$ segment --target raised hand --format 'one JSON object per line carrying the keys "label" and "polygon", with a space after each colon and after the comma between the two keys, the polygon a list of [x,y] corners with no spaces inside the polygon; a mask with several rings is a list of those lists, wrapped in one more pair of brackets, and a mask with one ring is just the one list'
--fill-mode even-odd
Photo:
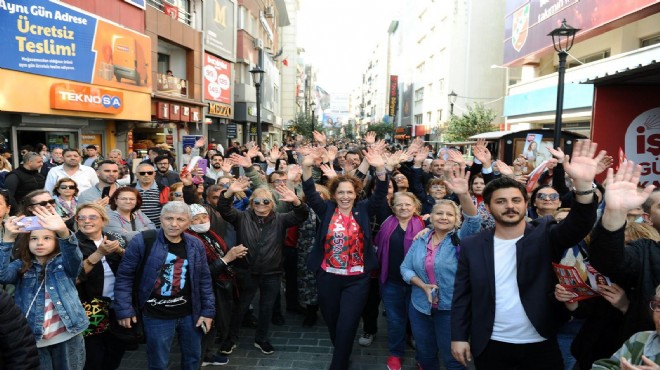
{"label": "raised hand", "polygon": [[322,158],[323,153],[316,148],[309,150],[306,155],[304,155],[302,163],[303,167],[311,167],[315,165],[316,161]]}
{"label": "raised hand", "polygon": [[462,154],[462,153],[455,149],[450,149],[448,152],[448,161],[456,162],[459,166],[464,167],[465,165],[465,159]]}
{"label": "raised hand", "polygon": [[325,147],[327,143],[327,138],[325,134],[317,131],[313,131],[313,139],[319,143],[319,146]]}
{"label": "raised hand", "polygon": [[306,156],[310,154],[312,148],[310,146],[306,145],[302,146],[300,146],[296,148],[296,152],[304,156]]}
{"label": "raised hand", "polygon": [[331,167],[325,164],[321,164],[320,168],[325,176],[329,179],[331,179],[338,176],[335,170]]}
{"label": "raised hand", "polygon": [[468,194],[469,190],[469,184],[470,172],[465,170],[464,166],[460,166],[453,170],[448,172],[448,179],[444,181],[448,190],[458,195]]}
{"label": "raised hand", "polygon": [[395,167],[401,163],[401,159],[403,152],[400,150],[393,153],[387,157],[385,165],[388,170],[392,171]]}
{"label": "raised hand", "polygon": [[599,174],[603,172],[613,165],[614,160],[612,156],[605,155],[598,163],[597,170],[597,174]]}
{"label": "raised hand", "polygon": [[194,147],[198,148],[203,147],[204,147],[206,142],[206,138],[204,137],[202,137],[195,142]]}
{"label": "raised hand", "polygon": [[576,189],[581,190],[589,190],[584,187],[592,188],[590,187],[597,173],[598,162],[606,155],[606,152],[602,150],[596,155],[597,145],[589,140],[578,140],[574,145],[572,157],[566,156],[564,158],[564,168],[566,173],[573,179]]}
{"label": "raised hand", "polygon": [[554,149],[550,147],[547,147],[548,150],[554,158],[556,158],[558,163],[563,163],[565,157],[565,153],[563,152],[561,148]]}
{"label": "raised hand", "polygon": [[232,162],[229,160],[223,160],[223,162],[221,168],[224,174],[228,174],[230,173],[233,166]]}
{"label": "raised hand", "polygon": [[279,184],[275,189],[280,196],[279,200],[282,201],[287,202],[294,203],[294,205],[300,204],[300,200],[297,196],[293,190],[289,189],[286,185],[283,184]]}
{"label": "raised hand", "polygon": [[370,145],[375,143],[376,139],[376,133],[373,131],[369,131],[365,136],[365,141],[367,145]]}
{"label": "raised hand", "polygon": [[642,191],[638,191],[638,184],[641,174],[641,166],[635,164],[631,161],[626,161],[620,167],[619,171],[614,175],[613,170],[609,168],[605,184],[606,189],[605,198],[606,210],[613,210],[627,213],[628,211],[640,207],[648,198],[655,187],[654,185],[649,185]]}
{"label": "raised hand", "polygon": [[68,235],[68,229],[63,220],[55,211],[50,209],[46,207],[38,206],[33,206],[33,213],[38,219],[39,224],[45,229],[49,230],[54,231],[61,237],[64,235]]}
{"label": "raised hand", "polygon": [[287,166],[287,180],[291,182],[297,182],[301,173],[301,169],[300,165],[294,164],[292,164]]}
{"label": "raised hand", "polygon": [[477,159],[483,164],[484,168],[490,167],[492,163],[492,154],[485,145],[485,141],[485,139],[480,143],[484,143],[483,145],[479,145],[480,141],[479,140],[477,145],[472,147],[472,152],[473,156]]}
{"label": "raised hand", "polygon": [[269,153],[269,160],[274,163],[278,160],[280,156],[280,152],[279,147],[278,147],[274,145],[271,149]]}
{"label": "raised hand", "polygon": [[232,164],[246,168],[250,167],[252,164],[251,157],[247,156],[243,156],[239,154],[235,153],[233,153],[230,157]]}
{"label": "raised hand", "polygon": [[231,183],[227,191],[230,195],[232,195],[236,193],[244,191],[249,187],[250,183],[249,179],[245,177],[241,177]]}
{"label": "raised hand", "polygon": [[496,160],[495,164],[496,164],[498,170],[501,175],[504,176],[513,178],[514,177],[514,173],[513,168],[507,165],[507,164],[500,160]]}
{"label": "raised hand", "polygon": [[368,148],[368,150],[363,150],[363,155],[364,153],[365,158],[369,165],[375,167],[379,172],[383,170],[385,163],[382,157],[375,145],[374,147]]}
{"label": "raised hand", "polygon": [[424,161],[428,158],[429,149],[427,147],[423,147],[419,149],[415,155],[414,160],[415,164],[421,166]]}
{"label": "raised hand", "polygon": [[254,142],[252,146],[249,150],[248,148],[247,154],[246,154],[249,159],[253,158],[259,155],[260,148],[256,145],[254,145]]}
{"label": "raised hand", "polygon": [[328,153],[328,160],[330,163],[334,162],[338,152],[338,148],[336,146],[332,145],[333,146],[329,146],[326,148]]}
{"label": "raised hand", "polygon": [[625,292],[621,287],[614,283],[612,285],[600,284],[598,286],[598,292],[609,302],[616,308],[624,314],[627,312],[629,305],[629,301]]}
{"label": "raised hand", "polygon": [[30,233],[30,231],[25,231],[23,222],[21,220],[26,216],[11,216],[8,220],[4,222],[4,234],[3,241],[8,242],[14,242],[18,234],[25,233]]}

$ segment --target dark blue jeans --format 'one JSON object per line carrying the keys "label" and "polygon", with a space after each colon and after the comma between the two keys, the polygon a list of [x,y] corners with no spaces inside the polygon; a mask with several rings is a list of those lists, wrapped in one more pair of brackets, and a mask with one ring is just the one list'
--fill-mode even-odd
{"label": "dark blue jeans", "polygon": [[192,315],[176,319],[160,319],[143,315],[144,330],[147,342],[147,348],[148,370],[165,370],[168,368],[169,356],[171,351],[171,347],[175,334],[177,334],[181,355],[181,370],[196,370],[200,367],[202,333],[201,329],[196,327]]}
{"label": "dark blue jeans", "polygon": [[386,282],[380,285],[380,294],[386,314],[387,324],[387,333],[388,349],[391,355],[401,358],[404,356],[406,329],[406,325],[408,318],[408,309],[410,302],[411,287],[407,284],[401,284]]}
{"label": "dark blue jeans", "polygon": [[343,276],[319,271],[316,281],[318,286],[319,304],[321,313],[328,327],[329,335],[334,348],[330,370],[343,370],[347,369],[361,314],[365,306],[369,289],[370,278],[367,273],[357,276]]}
{"label": "dark blue jeans", "polygon": [[255,333],[255,341],[259,342],[268,340],[268,335],[274,304],[281,287],[281,274],[258,275],[254,274],[244,274],[237,277],[239,285],[239,292],[238,317],[233,317],[230,332],[230,339],[235,342],[238,342],[239,327],[256,293],[257,289],[260,290],[258,320],[257,329]]}
{"label": "dark blue jeans", "polygon": [[426,315],[420,312],[410,303],[409,310],[409,316],[413,333],[416,343],[417,356],[416,357],[423,370],[439,370],[438,352],[441,355],[444,366],[448,370],[463,370],[467,369],[452,357],[451,350],[451,330],[450,321],[451,311],[432,309],[431,315]]}
{"label": "dark blue jeans", "polygon": [[41,366],[40,369],[45,370],[81,370],[84,368],[85,360],[85,349],[84,340],[81,333],[66,341],[46,347],[38,348],[38,352]]}

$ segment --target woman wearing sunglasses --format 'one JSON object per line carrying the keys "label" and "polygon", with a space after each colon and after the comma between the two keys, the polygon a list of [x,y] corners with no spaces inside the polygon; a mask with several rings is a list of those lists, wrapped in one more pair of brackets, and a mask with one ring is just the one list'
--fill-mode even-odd
{"label": "woman wearing sunglasses", "polygon": [[[92,302],[94,298],[109,302],[114,301],[114,275],[117,270],[126,246],[126,240],[121,236],[115,233],[102,231],[108,222],[108,217],[103,207],[94,203],[85,203],[78,207],[75,216],[78,228],[76,235],[78,246],[83,256],[82,271],[79,277],[77,285],[78,295],[82,302]],[[85,333],[85,344],[86,354],[85,369],[94,369],[113,370],[119,367],[126,348],[124,343],[112,335],[112,333],[91,325],[89,333]],[[113,196],[120,191],[118,189]]]}
{"label": "woman wearing sunglasses", "polygon": [[142,198],[138,190],[132,187],[121,187],[116,190],[110,198],[109,203],[110,209],[108,213],[109,221],[103,230],[116,233],[124,237],[128,243],[134,236],[145,230],[156,228],[152,221],[140,210],[142,203]]}
{"label": "woman wearing sunglasses", "polygon": [[249,185],[248,178],[240,178],[231,184],[227,190],[222,192],[218,204],[218,210],[226,221],[233,225],[237,234],[237,243],[247,247],[248,251],[243,259],[234,261],[233,265],[240,293],[237,316],[232,317],[229,340],[220,347],[223,354],[230,354],[237,340],[240,325],[258,289],[260,290],[258,323],[255,338],[254,346],[266,354],[274,354],[274,349],[268,340],[268,331],[274,304],[280,289],[281,279],[281,269],[283,258],[283,244],[287,228],[304,222],[308,217],[309,211],[292,190],[281,184],[275,189],[280,195],[279,202],[290,202],[294,209],[286,213],[274,212],[275,203],[273,193],[266,187],[255,188],[250,198],[250,205],[245,212],[232,207],[234,195],[247,189]]}
{"label": "woman wearing sunglasses", "polygon": [[529,211],[528,214],[531,219],[541,218],[547,216],[553,216],[555,211],[560,208],[561,204],[560,195],[552,186],[544,185],[535,189],[532,193]]}
{"label": "woman wearing sunglasses", "polygon": [[170,185],[169,201],[184,201],[183,192],[183,186],[184,186],[183,182],[180,182],[180,181]]}
{"label": "woman wearing sunglasses", "polygon": [[56,206],[57,212],[63,219],[67,220],[75,215],[77,204],[79,191],[76,182],[70,178],[60,178],[57,182],[53,190],[53,195],[55,195]]}

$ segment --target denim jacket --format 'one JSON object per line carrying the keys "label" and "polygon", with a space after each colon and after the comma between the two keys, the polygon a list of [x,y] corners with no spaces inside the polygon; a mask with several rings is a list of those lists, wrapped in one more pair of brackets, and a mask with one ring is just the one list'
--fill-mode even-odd
{"label": "denim jacket", "polygon": [[[434,272],[439,291],[438,310],[450,310],[453,296],[455,275],[458,261],[458,254],[451,240],[452,231],[448,233],[442,241],[435,256],[434,265]],[[430,283],[425,266],[425,262],[427,251],[427,245],[433,233],[430,232],[414,241],[401,266],[401,273],[404,281],[409,284],[411,279],[416,276],[426,283]],[[470,216],[463,214],[464,218],[458,233],[460,240],[481,231],[481,215]],[[430,315],[432,306],[423,290],[413,284],[411,299],[412,304],[419,312]]]}
{"label": "denim jacket", "polygon": [[31,267],[22,277],[19,273],[24,263],[20,260],[10,261],[13,243],[0,243],[0,283],[7,284],[16,284],[15,302],[24,314],[30,309],[27,320],[37,342],[42,339],[43,331],[45,300],[45,292],[48,292],[61,319],[69,333],[76,335],[84,331],[89,325],[88,318],[78,296],[75,283],[82,267],[82,254],[78,247],[78,243],[74,233],[67,239],[58,239],[60,250],[59,254],[47,261],[45,268],[45,280],[42,287],[40,277],[44,267],[34,259]]}

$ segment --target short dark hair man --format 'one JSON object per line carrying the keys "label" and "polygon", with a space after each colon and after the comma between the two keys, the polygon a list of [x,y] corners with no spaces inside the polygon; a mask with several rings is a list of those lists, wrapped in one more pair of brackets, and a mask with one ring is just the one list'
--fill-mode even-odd
{"label": "short dark hair man", "polygon": [[168,187],[172,185],[177,182],[180,182],[179,174],[177,172],[170,170],[170,160],[168,155],[161,154],[154,159],[154,163],[157,170],[155,179],[157,183]]}
{"label": "short dark hair man", "polygon": [[[96,171],[99,182],[94,186],[80,193],[78,200],[78,204],[82,204],[86,203],[95,202],[103,206],[107,206],[109,203],[109,198],[119,186],[117,182],[119,175],[119,168],[117,163],[111,160],[104,160],[98,163],[98,167]],[[110,188],[107,194],[103,197],[103,192],[106,187]]]}
{"label": "short dark hair man", "polygon": [[6,175],[4,185],[16,202],[19,205],[25,195],[35,190],[43,190],[46,179],[39,171],[43,164],[43,160],[40,154],[33,152],[29,152],[23,155],[22,165],[17,168]]}
{"label": "short dark hair man", "polygon": [[514,179],[504,177],[490,181],[483,192],[484,202],[495,220],[495,228],[463,240],[456,274],[451,319],[452,355],[465,366],[474,353],[477,369],[544,369],[559,370],[564,368],[560,351],[556,339],[556,330],[561,322],[558,312],[562,307],[553,297],[556,280],[551,263],[559,261],[564,250],[578,243],[588,234],[596,219],[597,204],[593,186],[599,160],[606,154],[602,151],[596,156],[596,144],[587,140],[576,142],[570,163],[564,163],[565,172],[572,178],[575,188],[575,201],[565,221],[558,224],[549,216],[528,224],[525,219],[528,201],[526,188]]}

